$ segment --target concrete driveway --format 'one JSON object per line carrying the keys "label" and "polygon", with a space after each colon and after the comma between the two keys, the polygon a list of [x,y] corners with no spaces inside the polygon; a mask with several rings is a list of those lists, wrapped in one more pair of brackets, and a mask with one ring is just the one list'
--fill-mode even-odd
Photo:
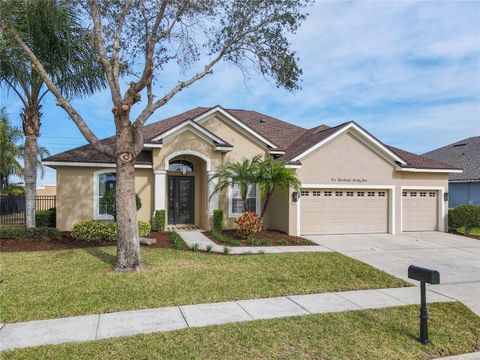
{"label": "concrete driveway", "polygon": [[398,235],[382,234],[332,235],[307,236],[309,239],[323,246],[376,267],[388,273],[407,280],[407,267],[412,264],[433,269],[440,271],[441,285],[428,286],[432,290],[462,302],[480,316],[480,241],[462,236],[439,232],[416,232],[414,233],[403,233]]}

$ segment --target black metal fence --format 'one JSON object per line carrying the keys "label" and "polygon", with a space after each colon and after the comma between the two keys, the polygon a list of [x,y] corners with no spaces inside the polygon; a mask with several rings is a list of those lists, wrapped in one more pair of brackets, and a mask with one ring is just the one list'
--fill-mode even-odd
{"label": "black metal fence", "polygon": [[[20,226],[25,225],[26,217],[26,201],[25,196],[18,196],[0,195],[0,225],[13,225]],[[36,196],[36,211],[45,211],[56,206],[56,196]]]}

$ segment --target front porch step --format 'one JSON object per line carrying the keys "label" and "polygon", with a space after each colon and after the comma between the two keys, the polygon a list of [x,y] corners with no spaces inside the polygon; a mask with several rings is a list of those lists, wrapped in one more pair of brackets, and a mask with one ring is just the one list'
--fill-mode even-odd
{"label": "front porch step", "polygon": [[201,231],[201,230],[198,226],[192,225],[167,225],[165,229],[167,230],[165,231]]}

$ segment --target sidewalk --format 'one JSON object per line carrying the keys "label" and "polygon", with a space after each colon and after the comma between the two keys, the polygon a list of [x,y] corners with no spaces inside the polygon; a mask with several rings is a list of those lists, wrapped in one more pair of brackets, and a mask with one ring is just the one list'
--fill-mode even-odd
{"label": "sidewalk", "polygon": [[206,250],[209,245],[212,252],[224,253],[225,248],[229,248],[229,254],[233,254],[235,255],[249,253],[253,254],[258,253],[276,253],[299,252],[331,252],[332,250],[320,245],[290,246],[262,246],[240,247],[234,247],[227,245],[221,245],[217,244],[204,235],[201,231],[176,231],[189,247],[193,247],[196,243],[200,250]]}
{"label": "sidewalk", "polygon": [[[89,315],[0,325],[0,351],[11,349],[74,342],[89,341],[101,339],[157,332],[164,332],[193,327],[202,327],[237,322],[325,313],[419,304],[419,287],[402,288],[382,289],[286,296],[270,298],[244,300],[205,304],[200,304]],[[437,302],[452,301],[452,299],[427,290],[427,298],[429,302]]]}

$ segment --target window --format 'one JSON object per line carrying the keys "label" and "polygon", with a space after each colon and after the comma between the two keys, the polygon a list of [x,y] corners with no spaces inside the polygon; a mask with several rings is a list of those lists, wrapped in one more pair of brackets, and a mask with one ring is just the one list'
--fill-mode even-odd
{"label": "window", "polygon": [[371,197],[375,196],[375,192],[368,192],[368,196]]}
{"label": "window", "polygon": [[115,189],[116,183],[116,173],[111,171],[99,172],[95,173],[94,181],[95,181],[94,187],[95,189],[94,199],[95,213],[95,218],[102,219],[110,219],[112,216],[108,215],[105,207],[100,205],[102,199],[104,195],[107,191]]}
{"label": "window", "polygon": [[407,192],[405,190],[403,193],[402,191],[402,196],[405,197],[407,196]]}
{"label": "window", "polygon": [[321,196],[321,191],[313,191],[313,196]]}
{"label": "window", "polygon": [[[238,184],[234,184],[231,188],[231,208],[230,215],[236,216],[237,215],[241,215],[244,211],[243,201],[240,194],[240,189]],[[247,211],[257,211],[257,190],[255,185],[249,185],[247,193]]]}
{"label": "window", "polygon": [[410,196],[412,197],[416,197],[417,196],[417,192],[410,192]]}
{"label": "window", "polygon": [[309,191],[301,191],[301,196],[309,196]]}
{"label": "window", "polygon": [[426,192],[420,192],[420,196],[422,197],[426,197]]}
{"label": "window", "polygon": [[436,193],[434,192],[429,192],[429,197],[435,197],[436,195]]}
{"label": "window", "polygon": [[324,196],[332,196],[332,192],[330,191],[325,191],[324,194]]}
{"label": "window", "polygon": [[194,172],[194,166],[190,161],[184,160],[172,160],[171,162],[170,160],[168,171],[175,172],[179,172],[183,174]]}
{"label": "window", "polygon": [[384,192],[378,192],[378,196],[381,197],[385,197],[386,193]]}
{"label": "window", "polygon": [[337,196],[343,196],[343,192],[341,191],[336,191],[335,194]]}
{"label": "window", "polygon": [[347,191],[346,194],[347,197],[352,197],[354,194],[355,193],[351,191]]}
{"label": "window", "polygon": [[364,192],[363,191],[361,192],[357,192],[357,196],[362,197],[364,196]]}

